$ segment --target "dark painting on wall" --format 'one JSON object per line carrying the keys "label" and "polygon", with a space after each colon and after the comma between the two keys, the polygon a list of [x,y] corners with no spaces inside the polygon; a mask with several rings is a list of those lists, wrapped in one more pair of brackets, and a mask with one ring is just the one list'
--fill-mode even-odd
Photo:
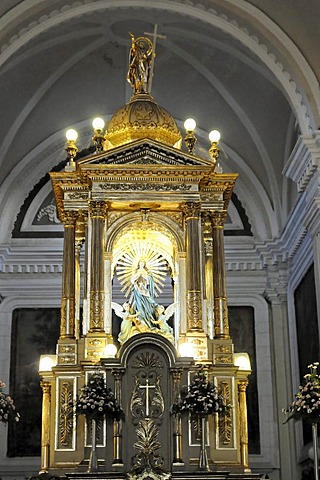
{"label": "dark painting on wall", "polygon": [[254,309],[249,306],[229,306],[229,315],[230,335],[234,343],[234,348],[236,353],[245,352],[249,354],[251,364],[252,372],[249,378],[249,384],[247,388],[248,429],[249,441],[249,454],[260,454],[260,440],[259,417],[257,378],[256,358],[255,337],[254,314]]}
{"label": "dark painting on wall", "polygon": [[45,354],[55,354],[55,348],[59,336],[60,314],[60,308],[20,308],[13,311],[12,318],[12,328],[10,382],[11,387],[10,392],[14,399],[21,417],[19,422],[9,426],[8,443],[8,456],[12,457],[21,456],[40,456],[41,428],[41,404],[42,400],[40,382],[38,370],[40,355]]}
{"label": "dark painting on wall", "polygon": [[[305,374],[309,372],[308,367],[311,363],[318,362],[320,358],[319,335],[315,284],[314,269],[313,265],[306,274],[295,291],[294,296],[296,323],[298,350],[300,379],[301,383]],[[307,443],[312,440],[312,434],[310,425],[304,424],[303,430],[304,432],[304,442]]]}

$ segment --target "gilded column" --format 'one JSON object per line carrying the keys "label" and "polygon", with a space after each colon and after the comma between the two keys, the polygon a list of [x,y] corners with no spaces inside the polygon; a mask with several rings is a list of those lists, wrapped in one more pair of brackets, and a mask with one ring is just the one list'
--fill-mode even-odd
{"label": "gilded column", "polygon": [[85,220],[82,214],[80,214],[76,223],[75,253],[75,336],[78,340],[80,337],[80,315],[81,293],[81,269],[80,258],[82,246],[84,242],[85,238]]}
{"label": "gilded column", "polygon": [[105,288],[105,330],[108,335],[112,336],[112,310],[111,306],[112,298],[112,271],[111,273],[112,256],[110,252],[106,252],[105,255],[105,283],[106,281]]}
{"label": "gilded column", "polygon": [[89,221],[88,217],[86,218],[85,233],[84,265],[83,290],[83,334],[86,334],[89,328],[89,307],[90,303],[88,298],[89,294],[90,284],[89,280],[90,278],[90,264],[89,257],[91,241],[89,232],[92,232],[89,228]]}
{"label": "gilded column", "polygon": [[204,281],[205,291],[206,307],[207,329],[208,334],[210,339],[213,339],[214,335],[214,307],[213,309],[214,301],[213,278],[213,258],[212,235],[212,228],[210,216],[205,214],[202,217],[203,246],[204,264],[205,265],[204,272]]}
{"label": "gilded column", "polygon": [[[115,466],[123,466],[122,453],[122,438],[123,422],[120,418],[120,420],[114,420],[114,457],[112,465]],[[122,377],[126,369],[113,369],[112,373],[115,379],[115,396],[120,406],[121,404],[121,383]]]}
{"label": "gilded column", "polygon": [[61,315],[60,334],[60,339],[69,338],[75,338],[75,228],[77,216],[77,212],[73,211],[65,211],[63,214],[62,220],[64,224],[64,237],[63,260],[62,289]]}
{"label": "gilded column", "polygon": [[50,465],[50,420],[51,398],[51,386],[50,382],[45,381],[41,381],[40,383],[42,390],[43,395],[42,402],[42,421],[41,444],[41,460],[40,473],[47,473]]}
{"label": "gilded column", "polygon": [[90,302],[89,332],[104,332],[104,231],[106,207],[106,203],[102,201],[91,201],[89,207],[92,224],[91,229],[91,251]]}
{"label": "gilded column", "polygon": [[200,215],[200,202],[189,202],[184,205],[184,210],[186,226],[186,257],[187,301],[187,331],[190,332],[195,331],[202,332],[202,304],[201,281],[201,270],[200,247],[199,217]]}
{"label": "gilded column", "polygon": [[211,212],[213,248],[213,279],[214,301],[214,337],[217,339],[229,339],[229,329],[228,312],[226,286],[225,252],[224,245],[224,225],[227,213],[226,211],[218,212]]}
{"label": "gilded column", "polygon": [[246,391],[248,384],[248,380],[239,380],[238,383],[239,408],[240,436],[240,444],[241,464],[246,472],[252,471],[249,468],[248,443],[248,433],[247,410]]}
{"label": "gilded column", "polygon": [[[180,464],[184,463],[182,456],[182,434],[181,417],[181,413],[178,412],[173,414],[172,419],[173,417],[173,464]],[[180,384],[182,372],[182,369],[176,368],[171,370],[173,378],[173,397],[174,395],[173,403],[177,404],[181,401],[180,388]]]}

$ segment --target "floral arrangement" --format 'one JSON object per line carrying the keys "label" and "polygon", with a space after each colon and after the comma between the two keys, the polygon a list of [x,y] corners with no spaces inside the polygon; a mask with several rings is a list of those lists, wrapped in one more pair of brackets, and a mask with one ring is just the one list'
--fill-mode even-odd
{"label": "floral arrangement", "polygon": [[16,410],[13,399],[8,395],[3,392],[3,387],[4,389],[6,385],[1,380],[0,382],[0,422],[4,423],[8,423],[9,421],[13,420],[17,422],[19,421],[20,417],[19,413]]}
{"label": "floral arrangement", "polygon": [[80,394],[76,400],[75,410],[77,415],[85,415],[87,419],[101,420],[105,415],[118,420],[124,417],[123,411],[117,401],[113,392],[110,388],[106,387],[105,380],[102,374],[96,373],[90,377],[88,382],[85,386],[81,388]]}
{"label": "floral arrangement", "polygon": [[207,415],[216,413],[221,414],[225,414],[230,409],[230,405],[226,404],[225,400],[222,394],[214,384],[214,383],[208,380],[207,372],[201,366],[200,369],[196,372],[194,377],[189,386],[181,388],[181,399],[177,404],[172,405],[171,410],[172,413],[178,413],[189,412],[193,415]]}
{"label": "floral arrangement", "polygon": [[288,415],[286,422],[292,419],[297,420],[305,419],[313,423],[320,423],[320,377],[317,370],[320,362],[316,362],[308,366],[311,372],[304,376],[305,381],[303,385],[299,386],[299,390],[289,408],[283,409],[283,413]]}

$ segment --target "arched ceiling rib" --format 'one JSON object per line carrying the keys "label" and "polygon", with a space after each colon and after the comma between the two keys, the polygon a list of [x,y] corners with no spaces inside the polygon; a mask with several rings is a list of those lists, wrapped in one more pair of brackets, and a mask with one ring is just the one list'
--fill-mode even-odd
{"label": "arched ceiling rib", "polygon": [[[160,0],[152,2],[152,8],[172,12],[200,20],[225,31],[242,43],[256,54],[262,60],[278,79],[289,98],[298,118],[302,132],[307,134],[310,130],[311,112],[304,103],[302,96],[297,90],[297,86],[282,64],[276,57],[277,50],[271,52],[265,44],[261,43],[256,35],[251,35],[247,28],[239,26],[237,18],[229,18],[224,13],[220,14],[214,8],[215,2],[206,2],[207,8],[199,4],[195,5],[190,2],[183,2],[183,9],[181,1],[169,0]],[[82,2],[78,1],[71,5],[63,5],[59,11],[52,6],[52,10],[22,29],[10,39],[9,44],[3,45],[0,57],[0,66],[6,61],[20,48],[36,36],[61,23],[95,11],[118,8],[150,8],[150,0],[117,0],[116,7],[114,1],[110,0],[91,1],[87,0]],[[268,35],[270,41],[275,38],[287,52],[293,66],[297,68],[299,74],[309,81],[307,85],[313,94],[313,100],[320,111],[320,101],[318,97],[318,90],[314,91],[317,86],[314,80],[314,75],[306,61],[296,47],[280,28],[258,9],[244,1],[239,1],[236,5],[234,0],[227,0],[225,4],[246,12],[248,25],[259,25]],[[15,9],[18,19],[21,14],[21,5],[9,12],[10,17]],[[299,65],[303,64],[303,72]]]}
{"label": "arched ceiling rib", "polygon": [[22,124],[25,122],[32,111],[41,99],[48,91],[52,86],[65,72],[73,67],[73,65],[77,63],[91,52],[104,43],[104,39],[98,39],[79,51],[65,62],[59,66],[59,68],[50,76],[46,80],[29,100],[22,110],[9,130],[0,147],[1,152],[0,161],[0,166],[13,142]]}
{"label": "arched ceiling rib", "polygon": [[[21,1],[3,0],[0,11],[5,11],[5,5],[11,8],[0,20],[0,38],[2,42],[0,57],[0,109],[7,113],[6,121],[0,124],[0,160],[4,182],[0,194],[1,206],[24,198],[37,180],[36,176],[57,163],[57,157],[63,158],[63,127],[80,124],[84,131],[86,142],[90,139],[88,112],[110,115],[127,100],[131,92],[124,78],[130,39],[128,33],[132,29],[137,36],[159,24],[159,32],[167,35],[167,40],[158,40],[158,54],[155,66],[154,92],[156,100],[180,121],[197,111],[200,131],[218,126],[209,122],[221,119],[224,146],[229,158],[225,163],[225,169],[241,172],[236,188],[241,202],[245,206],[256,234],[260,239],[279,235],[295,197],[295,185],[283,178],[282,171],[294,142],[298,124],[302,133],[308,136],[319,120],[320,102],[318,82],[307,61],[287,34],[270,18],[251,3],[261,4],[263,0],[203,0],[201,5],[185,0],[81,0],[67,4],[62,0],[25,0]],[[198,142],[206,151],[209,145],[200,132]],[[11,191],[18,184],[22,189],[9,200]],[[48,57],[57,68],[45,70]],[[69,101],[57,108],[57,102],[66,97]],[[34,70],[34,75],[28,74],[28,65]],[[93,106],[100,108],[99,112],[94,111]]]}

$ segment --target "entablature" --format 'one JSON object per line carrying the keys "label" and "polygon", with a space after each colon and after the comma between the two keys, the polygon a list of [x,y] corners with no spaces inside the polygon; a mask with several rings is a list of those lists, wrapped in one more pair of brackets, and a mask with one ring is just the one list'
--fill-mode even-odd
{"label": "entablature", "polygon": [[[226,210],[237,178],[237,174],[216,173],[211,162],[177,150],[163,147],[155,142],[135,142],[133,146],[114,149],[111,153],[94,155],[75,163],[73,171],[69,166],[64,172],[54,172],[50,174],[58,210],[59,218],[64,210],[87,210],[89,200],[108,201],[108,210],[127,211],[146,209],[153,210],[179,211],[186,202],[200,202],[202,210]],[[141,162],[141,150],[154,152],[155,148],[163,153],[162,163],[152,162],[150,156],[145,155],[145,162]],[[128,162],[124,163],[122,155],[127,155]],[[120,153],[121,161],[117,159],[116,152]],[[175,157],[175,164],[173,164],[173,153]]]}

